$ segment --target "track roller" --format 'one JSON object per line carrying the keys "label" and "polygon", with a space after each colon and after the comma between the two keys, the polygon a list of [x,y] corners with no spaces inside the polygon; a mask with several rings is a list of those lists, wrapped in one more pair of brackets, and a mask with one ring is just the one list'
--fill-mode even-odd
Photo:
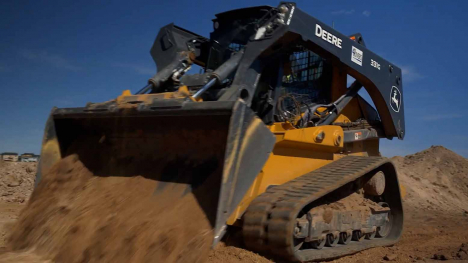
{"label": "track roller", "polygon": [[339,232],[335,232],[333,233],[327,234],[326,239],[326,244],[324,244],[328,247],[334,247],[338,244],[339,240],[339,236],[340,234]]}
{"label": "track roller", "polygon": [[352,239],[353,241],[357,241],[359,242],[363,240],[364,240],[365,236],[362,232],[361,230],[355,230],[354,232],[353,230]]}
{"label": "track roller", "polygon": [[370,240],[374,239],[376,235],[377,229],[378,228],[374,227],[373,228],[371,233],[366,233],[365,235],[365,239]]}
{"label": "track roller", "polygon": [[349,230],[345,232],[341,232],[339,238],[339,244],[348,245],[352,238],[352,230]]}
{"label": "track roller", "polygon": [[327,240],[327,236],[325,235],[321,235],[323,236],[319,239],[311,242],[312,249],[313,248],[318,249],[322,249],[325,245]]}

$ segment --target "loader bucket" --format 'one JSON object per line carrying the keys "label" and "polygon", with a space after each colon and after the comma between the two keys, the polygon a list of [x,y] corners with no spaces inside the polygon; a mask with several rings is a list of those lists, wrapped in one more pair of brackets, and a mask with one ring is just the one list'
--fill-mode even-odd
{"label": "loader bucket", "polygon": [[275,142],[274,136],[263,123],[243,102],[195,102],[174,103],[169,108],[166,101],[163,106],[149,105],[123,109],[116,109],[112,104],[98,109],[83,108],[53,109],[46,126],[37,181],[55,162],[68,155],[77,154],[85,166],[97,176],[141,176],[158,181],[154,194],[170,189],[175,185],[185,185],[182,196],[189,192],[193,193],[212,225],[215,237],[213,245],[222,237],[227,219],[239,203],[267,160]]}

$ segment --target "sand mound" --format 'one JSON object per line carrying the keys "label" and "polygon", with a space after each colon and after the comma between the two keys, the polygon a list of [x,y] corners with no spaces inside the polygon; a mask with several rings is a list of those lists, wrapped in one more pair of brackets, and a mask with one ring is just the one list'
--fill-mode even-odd
{"label": "sand mound", "polygon": [[0,161],[0,202],[9,202],[22,203],[28,200],[31,193],[34,187],[35,174],[37,163],[10,162],[6,162]]}
{"label": "sand mound", "polygon": [[140,176],[130,177],[95,177],[78,159],[76,155],[67,157],[58,163],[45,175],[33,193],[26,209],[22,211],[9,239],[9,249],[14,251],[36,249],[37,253],[58,262],[205,262],[213,238],[210,223],[192,194],[187,194],[180,198],[182,192],[177,189],[171,189],[156,196],[153,195],[158,182]]}
{"label": "sand mound", "polygon": [[398,169],[400,182],[406,189],[407,195],[404,199],[405,204],[409,205],[417,209],[425,209],[457,213],[460,212],[468,211],[468,160],[461,156],[441,146],[434,146],[421,152],[403,157],[396,157],[392,158]]}

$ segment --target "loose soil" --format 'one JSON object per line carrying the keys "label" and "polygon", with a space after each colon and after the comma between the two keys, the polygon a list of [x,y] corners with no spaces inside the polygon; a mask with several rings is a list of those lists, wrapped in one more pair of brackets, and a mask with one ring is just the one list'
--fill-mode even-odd
{"label": "loose soil", "polygon": [[[66,172],[67,178],[51,176],[36,190],[14,226],[19,212],[26,205],[16,202],[0,202],[0,233],[11,233],[7,249],[0,237],[0,262],[46,262],[47,258],[54,262],[198,262],[224,262],[228,263],[251,262],[274,262],[257,254],[244,249],[239,232],[231,231],[214,250],[209,251],[212,237],[211,227],[194,197],[187,195],[183,202],[174,204],[160,201],[170,200],[170,195],[157,198],[152,195],[157,184],[153,181],[139,176],[127,178],[94,176],[73,157],[64,167],[55,167],[55,175]],[[412,155],[392,158],[398,169],[400,182],[404,187],[405,229],[401,240],[391,247],[369,249],[331,262],[435,262],[441,260],[448,262],[468,262],[468,160],[443,147],[436,146]],[[184,224],[188,214],[190,225]],[[28,177],[27,172],[16,178]],[[0,165],[0,175],[5,170]],[[17,196],[11,190],[9,196]]]}
{"label": "loose soil", "polygon": [[203,211],[192,194],[183,194],[184,188],[175,186],[154,196],[154,191],[158,186],[156,181],[137,176],[133,177],[95,177],[80,161],[75,154],[65,158],[54,166],[44,177],[32,195],[27,207],[21,213],[18,221],[12,230],[7,247],[9,251],[35,250],[35,253],[56,262],[205,262],[213,238],[210,224]]}

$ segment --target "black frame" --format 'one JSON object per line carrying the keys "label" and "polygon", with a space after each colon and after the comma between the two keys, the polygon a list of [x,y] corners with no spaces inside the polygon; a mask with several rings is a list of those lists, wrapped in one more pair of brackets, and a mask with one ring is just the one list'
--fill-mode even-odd
{"label": "black frame", "polygon": [[[347,74],[351,76],[361,83],[368,92],[376,107],[381,119],[384,133],[387,138],[397,137],[403,140],[405,133],[403,90],[401,76],[401,69],[366,48],[363,41],[354,41],[296,7],[295,3],[283,2],[279,5],[288,6],[288,11],[284,16],[284,23],[275,23],[280,12],[278,8],[263,6],[234,10],[216,15],[214,22],[225,21],[229,18],[238,22],[235,18],[244,18],[256,13],[255,18],[260,18],[254,28],[257,30],[269,24],[274,24],[273,29],[259,38],[251,36],[245,44],[244,55],[240,62],[231,85],[218,100],[223,101],[234,101],[240,98],[250,107],[263,69],[274,59],[278,59],[277,55],[281,49],[299,42],[304,43],[306,48],[337,65]],[[159,72],[152,79],[160,79],[164,72],[172,72],[187,56],[185,52],[195,52],[196,58],[192,60],[198,64],[204,66],[208,60],[212,49],[219,45],[212,40],[207,39],[171,24],[161,29],[151,51],[152,56],[157,63]],[[317,26],[326,31],[332,36],[341,40],[341,48],[315,35]],[[400,106],[397,112],[391,105],[392,98],[391,94],[395,89],[399,91]],[[357,49],[363,54],[360,66],[352,60],[353,49]],[[206,73],[196,77],[198,85],[203,85],[210,79]],[[235,38],[235,33],[229,32],[230,36],[226,42],[232,43]],[[212,33],[211,37],[222,35],[221,28]],[[380,68],[371,65],[371,61],[378,62]],[[229,30],[232,30],[233,26],[228,26]],[[252,22],[248,26],[252,29]]]}

